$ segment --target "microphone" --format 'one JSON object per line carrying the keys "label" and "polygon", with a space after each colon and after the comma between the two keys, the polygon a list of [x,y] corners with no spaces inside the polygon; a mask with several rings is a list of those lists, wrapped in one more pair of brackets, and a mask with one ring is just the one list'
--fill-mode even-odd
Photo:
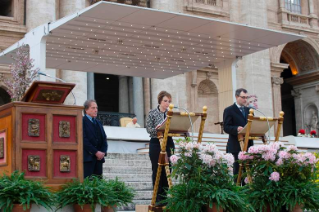
{"label": "microphone", "polygon": [[250,103],[247,107],[251,109],[255,110],[262,114],[266,119],[268,126],[268,130],[269,128],[268,132],[268,136],[267,143],[269,143],[270,137],[270,128],[269,121],[265,114],[259,110],[252,104]]}
{"label": "microphone", "polygon": [[192,137],[191,138],[193,143],[194,141],[193,140],[194,134],[193,125],[190,115],[189,111],[187,109],[179,107],[180,106],[174,106],[173,108],[177,109],[181,109],[185,111],[188,115],[190,123],[191,123]]}
{"label": "microphone", "polygon": [[[67,82],[57,77],[50,76],[49,74],[44,73],[40,71],[39,70],[38,74],[41,75],[54,79],[56,79],[62,82],[67,83]],[[71,90],[71,94],[73,95],[74,100],[74,104],[72,105],[76,105],[76,99],[74,94]]]}

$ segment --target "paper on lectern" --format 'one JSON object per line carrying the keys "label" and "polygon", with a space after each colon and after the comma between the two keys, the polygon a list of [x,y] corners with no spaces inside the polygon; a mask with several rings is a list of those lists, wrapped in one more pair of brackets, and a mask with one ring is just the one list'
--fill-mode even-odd
{"label": "paper on lectern", "polygon": [[[185,131],[185,132],[189,130],[191,126],[190,120],[188,115],[184,115],[174,114],[171,119],[170,127],[170,131]],[[165,124],[167,120],[166,118],[161,124],[161,126],[156,130],[165,130]],[[194,126],[194,123],[198,118],[200,116],[190,116],[191,120]]]}
{"label": "paper on lectern", "polygon": [[[275,124],[277,120],[269,120],[269,127],[267,121],[255,120],[253,120],[251,125],[250,134],[257,135],[264,135],[269,129],[270,128]],[[239,132],[237,133],[240,134],[245,134],[248,126],[248,124],[246,124],[244,128]]]}

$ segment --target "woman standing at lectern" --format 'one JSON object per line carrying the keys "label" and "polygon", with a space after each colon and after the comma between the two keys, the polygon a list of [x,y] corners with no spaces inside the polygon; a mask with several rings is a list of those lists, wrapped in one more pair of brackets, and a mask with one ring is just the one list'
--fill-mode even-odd
{"label": "woman standing at lectern", "polygon": [[[161,91],[158,95],[158,106],[154,109],[150,111],[146,123],[146,127],[147,131],[150,135],[149,155],[152,165],[152,176],[153,188],[155,183],[158,166],[158,161],[161,148],[159,139],[157,137],[157,129],[164,120],[165,120],[167,113],[169,105],[171,102],[171,94],[165,91]],[[164,166],[163,166],[157,194],[156,203],[160,202],[166,198],[166,190],[169,188]],[[174,151],[175,147],[173,142],[172,137],[168,137],[166,149],[167,155],[169,157],[174,153],[170,150]]]}

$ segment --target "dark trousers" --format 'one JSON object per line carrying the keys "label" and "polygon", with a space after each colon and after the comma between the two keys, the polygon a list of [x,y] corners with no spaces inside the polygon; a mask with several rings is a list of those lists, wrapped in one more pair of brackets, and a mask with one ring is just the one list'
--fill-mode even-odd
{"label": "dark trousers", "polygon": [[[159,156],[161,149],[159,141],[159,139],[155,138],[151,138],[150,142],[149,151],[149,155],[152,165],[152,175],[153,189],[155,184],[158,166],[158,162]],[[161,177],[160,178],[157,195],[156,202],[159,202],[166,198],[166,190],[169,188],[165,170],[165,167],[162,167]],[[172,154],[171,149],[175,150],[174,143],[171,137],[168,137],[168,139],[166,148],[168,159]]]}
{"label": "dark trousers", "polygon": [[100,161],[96,159],[95,160],[88,162],[84,162],[83,164],[84,174],[84,178],[89,177],[93,175],[99,176],[102,177],[103,171],[103,162]]}

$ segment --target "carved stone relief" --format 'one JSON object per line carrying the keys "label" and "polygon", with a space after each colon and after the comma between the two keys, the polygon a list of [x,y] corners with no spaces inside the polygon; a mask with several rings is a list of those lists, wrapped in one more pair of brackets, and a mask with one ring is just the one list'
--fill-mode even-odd
{"label": "carved stone relief", "polygon": [[70,156],[66,155],[61,155],[60,158],[60,172],[70,172]]}
{"label": "carved stone relief", "polygon": [[28,155],[28,170],[34,172],[39,172],[40,170],[40,156],[36,155]]}
{"label": "carved stone relief", "polygon": [[59,137],[63,138],[67,138],[70,137],[70,122],[66,121],[60,121],[59,124]]}
{"label": "carved stone relief", "polygon": [[29,119],[28,122],[28,135],[31,137],[39,137],[40,133],[40,130],[39,119]]}
{"label": "carved stone relief", "polygon": [[304,112],[304,121],[307,132],[308,133],[310,133],[310,131],[315,130],[317,133],[318,131],[318,109],[315,105],[311,105],[307,107]]}

